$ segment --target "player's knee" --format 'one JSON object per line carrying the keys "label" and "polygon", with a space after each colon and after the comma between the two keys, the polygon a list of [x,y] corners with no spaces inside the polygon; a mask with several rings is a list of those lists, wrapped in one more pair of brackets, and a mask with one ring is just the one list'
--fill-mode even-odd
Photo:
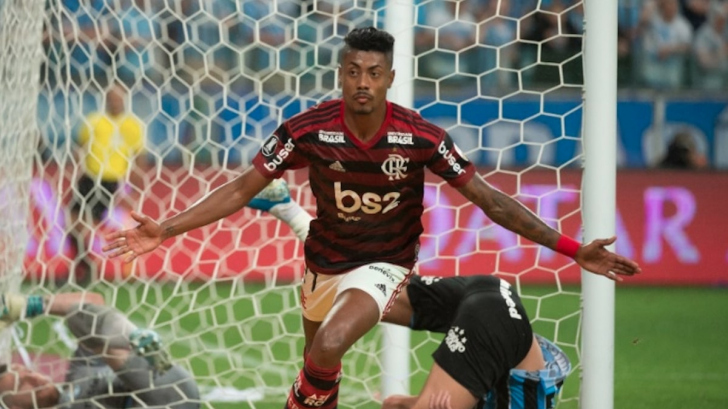
{"label": "player's knee", "polygon": [[323,361],[318,363],[339,361],[346,352],[349,346],[347,331],[343,328],[329,328],[321,327],[317,333],[311,348],[310,355],[317,361]]}

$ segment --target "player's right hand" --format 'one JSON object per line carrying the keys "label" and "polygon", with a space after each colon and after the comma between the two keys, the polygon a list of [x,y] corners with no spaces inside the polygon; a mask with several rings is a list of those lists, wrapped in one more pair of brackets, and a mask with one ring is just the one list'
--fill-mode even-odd
{"label": "player's right hand", "polygon": [[163,242],[163,230],[159,223],[144,215],[131,211],[131,217],[139,223],[135,228],[112,233],[105,237],[108,244],[101,249],[105,252],[108,252],[108,257],[115,258],[113,257],[124,256],[124,262],[131,262],[139,256],[155,249]]}

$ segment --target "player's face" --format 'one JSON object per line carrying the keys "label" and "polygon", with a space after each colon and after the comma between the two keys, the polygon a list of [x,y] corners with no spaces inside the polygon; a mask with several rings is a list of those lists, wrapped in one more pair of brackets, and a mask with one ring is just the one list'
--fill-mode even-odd
{"label": "player's face", "polygon": [[55,406],[58,402],[59,398],[59,393],[51,379],[39,373],[34,372],[23,366],[17,365],[13,365],[10,370],[0,376],[0,398],[9,409],[42,408]]}
{"label": "player's face", "polygon": [[355,114],[366,115],[382,108],[385,104],[387,91],[391,86],[394,78],[394,72],[385,54],[380,52],[370,51],[351,50],[345,54],[339,69],[339,77],[341,82],[343,98],[345,103],[346,109]]}
{"label": "player's face", "polygon": [[106,108],[108,113],[112,115],[119,115],[124,112],[125,106],[125,91],[119,86],[114,86],[108,93],[106,97]]}

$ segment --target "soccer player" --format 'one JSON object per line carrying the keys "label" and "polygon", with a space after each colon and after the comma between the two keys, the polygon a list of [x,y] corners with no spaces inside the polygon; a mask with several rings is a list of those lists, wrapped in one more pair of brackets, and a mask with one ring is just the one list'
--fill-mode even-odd
{"label": "soccer player", "polygon": [[71,408],[102,408],[161,407],[184,409],[197,409],[200,405],[198,386],[188,372],[181,367],[170,363],[167,353],[162,349],[160,338],[154,331],[138,328],[117,310],[105,305],[101,295],[93,293],[60,293],[50,297],[30,296],[7,294],[0,296],[0,329],[6,328],[18,320],[48,314],[65,318],[68,328],[79,340],[78,348],[70,360],[64,383],[56,384],[49,378],[22,365],[0,365],[0,407],[15,409],[54,407]]}
{"label": "soccer player", "polygon": [[395,309],[383,319],[387,322],[407,326],[415,329],[447,334],[433,355],[434,363],[420,396],[391,396],[384,400],[383,409],[429,408],[430,402],[443,409],[470,409],[474,407],[493,409],[553,408],[556,396],[571,368],[568,358],[557,346],[546,339],[533,333],[530,322],[518,296],[507,282],[494,276],[485,275],[462,277],[422,277],[415,275],[397,300]]}
{"label": "soccer player", "polygon": [[301,301],[307,355],[304,366],[290,391],[286,408],[336,408],[342,357],[351,345],[377,324],[390,308],[410,276],[417,259],[422,222],[425,168],[429,168],[485,212],[491,220],[528,239],[574,258],[581,267],[612,279],[640,272],[637,264],[606,249],[616,238],[596,240],[584,246],[550,227],[520,203],[487,184],[456,146],[446,131],[428,122],[415,112],[387,101],[386,94],[394,79],[392,65],[394,38],[387,32],[370,27],[352,30],[345,38],[338,71],[343,98],[322,103],[284,122],[265,143],[249,168],[240,175],[212,192],[187,209],[159,223],[144,215],[132,213],[139,226],[107,235],[108,244],[103,248],[112,257],[124,255],[127,262],[155,249],[166,239],[219,220],[241,209],[273,179],[278,178],[288,169],[308,167],[310,185],[317,202],[316,218],[311,222],[304,250],[306,266]]}
{"label": "soccer player", "polygon": [[146,156],[142,153],[144,146],[144,126],[138,118],[126,109],[128,96],[127,90],[123,84],[115,83],[110,86],[105,95],[105,111],[93,112],[88,115],[78,133],[78,142],[81,146],[79,157],[84,166],[73,193],[70,212],[70,238],[76,257],[72,274],[78,284],[86,284],[91,281],[95,269],[88,255],[91,247],[87,235],[105,220],[114,200],[115,194],[128,175],[140,186],[140,182],[129,173],[132,168],[146,168]]}
{"label": "soccer player", "polygon": [[[530,322],[518,295],[512,291],[509,283],[494,276],[442,277],[422,277],[414,274],[382,321],[421,330],[447,334],[434,354],[435,362],[428,382],[419,396],[390,396],[383,403],[383,409],[405,409],[427,406],[430,401],[443,409],[472,408],[479,399],[478,409],[524,409],[528,407],[546,409],[554,407],[555,398],[571,368],[568,358],[556,345],[532,332]],[[287,184],[281,180],[275,180],[249,202],[248,207],[268,212],[289,225],[299,239],[305,240],[312,217],[297,203],[291,200]]]}

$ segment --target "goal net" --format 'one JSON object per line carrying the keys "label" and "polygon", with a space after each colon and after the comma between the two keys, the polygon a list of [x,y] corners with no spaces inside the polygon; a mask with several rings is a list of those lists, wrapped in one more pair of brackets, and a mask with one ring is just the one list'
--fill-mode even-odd
{"label": "goal net", "polygon": [[[250,209],[166,243],[162,248],[129,265],[103,257],[103,234],[135,224],[128,213],[134,210],[160,220],[188,207],[203,195],[249,166],[260,145],[281,121],[319,102],[338,96],[336,66],[344,35],[353,27],[374,25],[383,29],[391,4],[411,1],[359,0],[207,0],[171,1],[133,0],[5,1],[0,1],[1,49],[15,58],[0,61],[0,113],[0,269],[7,275],[25,271],[23,291],[44,294],[62,291],[95,291],[139,325],[156,329],[177,363],[191,372],[200,387],[203,407],[280,407],[301,365],[303,341],[297,285],[302,273],[302,246],[287,227],[270,216]],[[491,1],[415,1],[414,5],[414,53],[405,57],[414,69],[412,104],[424,117],[447,129],[486,180],[519,200],[564,233],[580,238],[580,203],[582,51],[583,10],[581,1]],[[570,260],[524,240],[495,225],[438,178],[427,179],[425,225],[418,272],[423,275],[497,274],[517,286],[537,332],[561,345],[579,370],[579,270]],[[345,356],[340,399],[341,407],[378,407],[381,400],[382,352],[381,329],[376,328]],[[21,324],[19,340],[29,350],[28,362],[57,379],[63,378],[63,362],[73,351],[76,342],[53,320],[44,318]],[[430,355],[442,338],[435,334],[412,334],[410,356],[412,393],[419,391],[432,362]],[[304,172],[286,174],[293,198],[312,212],[315,205]],[[568,377],[559,407],[578,407],[579,378]],[[103,130],[104,119],[124,117],[123,124]],[[110,173],[99,173],[101,161],[114,162]]]}

